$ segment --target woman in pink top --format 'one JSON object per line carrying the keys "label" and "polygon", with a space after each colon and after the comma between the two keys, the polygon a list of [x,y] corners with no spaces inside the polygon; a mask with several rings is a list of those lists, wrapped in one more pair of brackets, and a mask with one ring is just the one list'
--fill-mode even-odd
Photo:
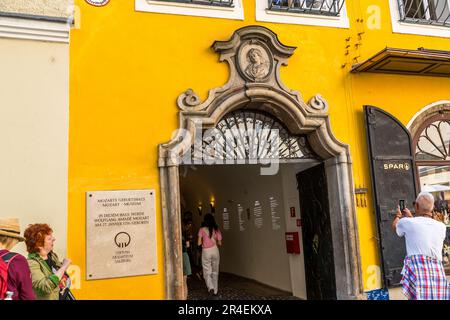
{"label": "woman in pink top", "polygon": [[203,273],[207,288],[210,294],[218,295],[218,284],[219,268],[220,256],[218,246],[221,246],[222,236],[213,216],[213,215],[209,213],[204,216],[203,226],[198,233],[198,245],[202,247],[202,261]]}

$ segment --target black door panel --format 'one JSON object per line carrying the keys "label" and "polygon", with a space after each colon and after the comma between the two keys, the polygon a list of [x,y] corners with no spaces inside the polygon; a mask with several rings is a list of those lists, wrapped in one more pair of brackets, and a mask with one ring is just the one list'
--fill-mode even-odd
{"label": "black door panel", "polygon": [[397,286],[401,279],[401,271],[406,253],[404,238],[399,238],[392,229],[392,221],[395,216],[398,203],[400,199],[405,200],[407,208],[412,209],[412,204],[416,196],[416,183],[410,133],[396,118],[380,109],[370,106],[364,106],[365,114],[372,179],[377,219],[377,225],[382,262],[383,280],[385,287]]}
{"label": "black door panel", "polygon": [[327,188],[324,165],[322,164],[296,174],[300,197],[300,208],[302,220],[302,234],[305,265],[307,296],[309,300],[329,300],[336,299],[336,286],[334,265],[333,246],[331,230],[330,212],[329,212]]}

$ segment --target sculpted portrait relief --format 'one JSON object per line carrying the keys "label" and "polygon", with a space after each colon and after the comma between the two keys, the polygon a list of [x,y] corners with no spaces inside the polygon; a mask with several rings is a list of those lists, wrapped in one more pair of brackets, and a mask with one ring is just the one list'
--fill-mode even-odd
{"label": "sculpted portrait relief", "polygon": [[270,57],[268,53],[263,47],[256,45],[245,45],[240,51],[239,59],[240,63],[240,67],[242,72],[244,76],[250,80],[254,81],[258,81],[262,80],[270,74],[271,68],[271,62]]}
{"label": "sculpted portrait relief", "polygon": [[269,70],[269,65],[268,61],[265,60],[262,53],[261,54],[261,50],[256,48],[253,48],[248,51],[247,55],[247,59],[249,63],[245,71],[246,71],[247,75],[254,78],[262,78],[266,76],[268,74]]}

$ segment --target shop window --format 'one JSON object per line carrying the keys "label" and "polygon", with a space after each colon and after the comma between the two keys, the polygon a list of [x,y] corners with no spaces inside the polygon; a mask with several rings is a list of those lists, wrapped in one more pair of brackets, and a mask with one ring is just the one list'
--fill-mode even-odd
{"label": "shop window", "polygon": [[349,28],[349,21],[347,15],[345,0],[256,0],[256,21],[283,23],[320,26],[342,28]]}
{"label": "shop window", "polygon": [[414,139],[416,168],[420,186],[420,190],[432,193],[435,198],[435,211],[436,217],[447,225],[447,237],[444,244],[443,261],[447,272],[450,272],[450,168],[450,114],[439,114],[428,119],[420,126]]}
{"label": "shop window", "polygon": [[217,18],[243,20],[244,16],[242,4],[243,0],[156,0],[135,0],[135,5],[136,11],[159,13],[195,16]]}

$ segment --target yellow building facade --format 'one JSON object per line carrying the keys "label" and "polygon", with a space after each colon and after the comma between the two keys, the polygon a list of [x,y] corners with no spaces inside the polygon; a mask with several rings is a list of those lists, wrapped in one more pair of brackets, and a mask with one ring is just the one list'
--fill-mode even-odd
{"label": "yellow building facade", "polygon": [[[229,78],[229,65],[219,62],[219,56],[211,47],[215,41],[228,41],[236,30],[248,26],[262,26],[272,31],[283,45],[297,48],[281,69],[280,77],[287,88],[299,91],[305,102],[319,93],[327,102],[332,133],[340,142],[349,146],[352,163],[353,189],[367,189],[367,193],[350,195],[356,210],[362,284],[364,292],[382,288],[381,261],[376,223],[376,218],[363,108],[364,104],[376,106],[398,118],[405,126],[426,107],[432,105],[448,110],[450,99],[450,77],[435,76],[356,72],[350,72],[354,66],[364,62],[387,47],[415,50],[420,47],[450,52],[450,30],[447,26],[423,27],[423,31],[393,31],[395,23],[393,5],[396,1],[346,1],[340,18],[320,18],[314,15],[279,12],[272,15],[259,7],[268,1],[243,0],[234,2],[235,9],[214,10],[199,15],[196,9],[208,7],[203,4],[164,3],[160,1],[111,1],[102,6],[94,6],[83,0],[75,0],[75,25],[71,32],[70,49],[70,96],[67,254],[80,269],[77,286],[73,291],[78,299],[161,299],[178,297],[168,296],[165,260],[168,254],[164,236],[161,179],[158,164],[158,146],[172,139],[174,131],[179,127],[177,97],[191,87],[204,102],[210,89],[223,86]],[[134,189],[154,189],[156,193],[156,233],[158,273],[153,275],[107,279],[99,281],[86,280],[86,192],[99,190],[130,190]],[[155,12],[155,3],[166,9]]]}

